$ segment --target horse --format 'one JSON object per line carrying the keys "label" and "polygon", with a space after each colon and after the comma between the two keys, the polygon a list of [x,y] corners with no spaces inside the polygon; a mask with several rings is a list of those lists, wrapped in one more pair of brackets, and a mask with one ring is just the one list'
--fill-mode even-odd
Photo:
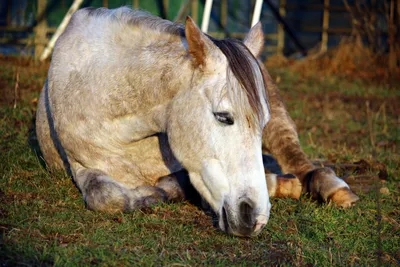
{"label": "horse", "polygon": [[[332,201],[343,207],[352,206],[358,199],[346,183],[328,168],[316,168],[301,149],[294,125],[280,99],[279,92],[264,66],[258,59],[264,45],[264,37],[260,22],[250,30],[243,42],[233,39],[217,40],[202,32],[191,18],[187,17],[185,25],[175,23],[153,16],[146,12],[122,7],[114,10],[87,8],[76,11],[65,31],[56,42],[47,79],[41,93],[36,116],[36,131],[42,153],[48,168],[65,169],[72,177],[74,182],[81,192],[87,209],[107,212],[130,211],[151,206],[158,202],[183,200],[184,192],[177,173],[186,169],[190,182],[216,215],[218,227],[226,233],[241,236],[256,236],[268,222],[271,206],[269,197],[288,197],[299,198],[302,192],[307,192],[326,201]],[[286,176],[265,172],[262,151],[274,155]]]}

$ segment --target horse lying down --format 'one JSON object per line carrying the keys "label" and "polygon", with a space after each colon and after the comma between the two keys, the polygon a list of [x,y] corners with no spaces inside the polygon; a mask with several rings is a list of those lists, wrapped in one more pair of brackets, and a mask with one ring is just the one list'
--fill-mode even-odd
{"label": "horse lying down", "polygon": [[[314,197],[333,202],[342,207],[350,206],[359,199],[331,169],[314,167],[301,148],[294,124],[281,101],[278,90],[263,65],[257,59],[264,45],[264,38],[260,22],[251,29],[243,43],[233,39],[217,40],[201,32],[189,16],[185,26],[124,7],[113,10],[86,8],[76,12],[66,30],[57,42],[46,82],[41,94],[37,112],[36,126],[38,139],[45,160],[49,168],[64,168],[69,171],[82,194],[88,209],[100,211],[128,211],[150,206],[160,201],[176,201],[182,199],[183,191],[174,174],[185,168],[191,183],[216,214],[219,228],[228,233],[241,236],[254,236],[267,224],[271,207],[269,197],[286,197],[299,198],[301,193],[308,192]],[[293,174],[292,178],[264,172],[262,151],[271,153],[277,160],[284,173]]]}

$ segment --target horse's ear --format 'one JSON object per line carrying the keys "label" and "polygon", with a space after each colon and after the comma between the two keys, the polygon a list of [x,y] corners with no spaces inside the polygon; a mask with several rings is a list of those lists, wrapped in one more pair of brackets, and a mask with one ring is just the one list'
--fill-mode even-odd
{"label": "horse's ear", "polygon": [[201,31],[192,19],[187,15],[186,22],[185,31],[186,37],[188,44],[189,52],[193,58],[196,65],[201,66],[205,66],[207,56],[210,51],[213,45],[212,41],[203,33]]}
{"label": "horse's ear", "polygon": [[257,57],[260,55],[263,49],[264,45],[264,36],[261,22],[258,22],[256,25],[251,28],[244,41],[245,46],[249,49],[254,56]]}

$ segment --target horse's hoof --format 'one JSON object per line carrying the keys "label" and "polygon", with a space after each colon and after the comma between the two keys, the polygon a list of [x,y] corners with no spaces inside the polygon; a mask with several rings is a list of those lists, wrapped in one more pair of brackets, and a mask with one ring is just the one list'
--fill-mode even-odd
{"label": "horse's hoof", "polygon": [[348,208],[355,205],[356,202],[359,201],[359,197],[355,194],[348,188],[342,188],[340,189],[331,195],[330,200],[335,204],[343,208]]}

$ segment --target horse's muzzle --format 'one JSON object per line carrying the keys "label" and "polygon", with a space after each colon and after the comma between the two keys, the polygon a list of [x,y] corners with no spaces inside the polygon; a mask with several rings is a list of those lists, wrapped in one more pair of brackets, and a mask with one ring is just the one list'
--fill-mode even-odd
{"label": "horse's muzzle", "polygon": [[246,237],[255,236],[260,233],[262,229],[266,224],[269,216],[262,216],[258,213],[258,209],[255,208],[255,205],[250,199],[246,198],[241,200],[239,204],[238,214],[235,217],[230,211],[233,209],[230,209],[229,205],[225,204],[222,210],[220,218],[221,222],[220,225],[222,230],[226,232],[234,235]]}

